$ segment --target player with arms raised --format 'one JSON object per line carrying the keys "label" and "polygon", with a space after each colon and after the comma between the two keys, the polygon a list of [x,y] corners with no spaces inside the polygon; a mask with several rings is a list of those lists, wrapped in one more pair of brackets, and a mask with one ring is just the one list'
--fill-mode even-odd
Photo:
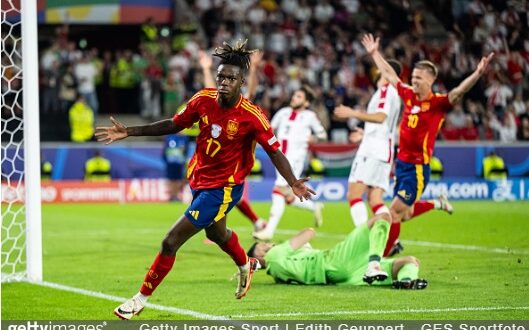
{"label": "player with arms raised", "polygon": [[232,257],[239,269],[238,284],[235,295],[238,300],[244,297],[249,289],[253,272],[260,266],[255,258],[249,258],[239,243],[236,233],[226,227],[226,215],[241,198],[244,180],[252,168],[254,150],[256,142],[262,145],[275,166],[291,186],[294,193],[300,200],[307,199],[315,192],[305,186],[306,178],[298,180],[292,172],[289,162],[279,148],[279,144],[266,117],[259,108],[241,95],[241,88],[250,63],[249,56],[251,52],[245,49],[246,42],[238,42],[235,48],[225,43],[222,48],[217,48],[215,53],[221,60],[216,77],[217,89],[202,89],[188,101],[186,108],[172,118],[141,126],[127,127],[112,118],[113,127],[98,127],[96,137],[107,144],[132,136],[156,136],[176,133],[199,121],[200,133],[197,138],[197,147],[188,169],[191,187],[193,191],[193,199],[189,207],[168,232],[162,243],[161,249],[150,268],[138,293],[113,311],[121,319],[130,319],[142,311],[148,298],[153,292],[173,266],[177,250],[190,238],[203,229],[206,231],[206,236]]}
{"label": "player with arms raised", "polygon": [[394,197],[390,209],[392,222],[385,254],[389,252],[399,235],[400,231],[400,222],[435,208],[434,202],[419,200],[429,180],[430,169],[429,164],[432,155],[437,134],[442,124],[446,113],[450,111],[454,104],[460,101],[465,93],[472,88],[485,71],[494,54],[492,53],[480,60],[475,71],[447,94],[432,93],[432,86],[437,76],[437,68],[432,62],[423,60],[416,63],[412,72],[411,86],[402,83],[394,70],[383,57],[379,51],[379,38],[374,38],[372,34],[365,34],[362,39],[362,43],[381,73],[389,83],[396,87],[404,105],[404,110],[399,130],[400,138],[396,164],[396,180],[394,190]]}

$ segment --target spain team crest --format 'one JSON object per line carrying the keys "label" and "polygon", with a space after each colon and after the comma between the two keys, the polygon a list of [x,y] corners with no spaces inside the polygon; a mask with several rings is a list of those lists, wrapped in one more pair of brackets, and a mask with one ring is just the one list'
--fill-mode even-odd
{"label": "spain team crest", "polygon": [[233,138],[233,136],[237,134],[238,130],[239,123],[238,122],[233,120],[229,120],[227,124],[226,131],[229,137]]}

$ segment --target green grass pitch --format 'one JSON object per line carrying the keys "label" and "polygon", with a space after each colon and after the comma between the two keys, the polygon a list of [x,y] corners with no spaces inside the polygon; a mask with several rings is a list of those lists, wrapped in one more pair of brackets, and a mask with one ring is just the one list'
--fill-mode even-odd
{"label": "green grass pitch", "polygon": [[[174,268],[149,301],[163,308],[146,308],[138,319],[150,320],[192,319],[216,316],[237,319],[296,319],[300,320],[321,319],[446,319],[529,319],[529,203],[457,202],[452,216],[435,210],[403,225],[401,235],[405,248],[403,255],[414,255],[421,260],[421,276],[429,280],[429,287],[422,291],[401,291],[378,287],[276,285],[264,271],[256,273],[251,290],[242,301],[234,299],[235,281],[229,281],[236,269],[230,258],[214,245],[204,245],[204,233],[199,233],[179,251]],[[127,298],[137,292],[167,230],[183,211],[186,206],[178,204],[97,205],[43,205],[43,235],[44,281],[87,291],[72,292],[28,283],[2,283],[2,320],[50,319],[59,320],[92,319],[113,319],[112,311],[118,304],[114,299]],[[312,245],[316,248],[330,248],[353,229],[346,203],[327,203],[324,211],[325,221]],[[301,210],[288,207],[275,238],[279,241],[285,240],[298,230],[313,225],[311,215]],[[228,225],[236,230],[244,247],[248,248],[252,242],[250,224],[236,209],[229,214]],[[255,210],[264,217],[268,214],[269,203],[254,203]]]}

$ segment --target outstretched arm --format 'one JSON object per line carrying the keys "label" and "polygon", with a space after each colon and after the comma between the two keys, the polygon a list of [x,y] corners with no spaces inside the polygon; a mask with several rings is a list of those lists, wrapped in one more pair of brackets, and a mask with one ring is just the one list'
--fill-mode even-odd
{"label": "outstretched arm", "polygon": [[127,138],[129,136],[160,136],[180,132],[183,128],[179,127],[173,123],[172,119],[167,119],[145,125],[128,127],[118,121],[111,116],[110,119],[113,125],[110,127],[97,127],[95,135],[98,142],[103,142],[108,145],[113,142]]}
{"label": "outstretched arm", "polygon": [[341,119],[345,119],[356,118],[360,120],[365,122],[378,123],[382,123],[387,117],[386,113],[381,112],[369,113],[355,109],[343,105],[339,105],[341,106],[336,107],[334,111],[335,116]]}
{"label": "outstretched arm", "polygon": [[296,250],[303,246],[307,243],[311,241],[315,236],[315,232],[314,229],[310,228],[306,228],[301,231],[288,241],[292,249]]}
{"label": "outstretched arm", "polygon": [[204,87],[207,88],[215,88],[216,86],[211,70],[212,64],[212,58],[205,52],[201,50],[199,52],[199,62],[204,78]]}
{"label": "outstretched arm", "polygon": [[382,75],[394,86],[396,87],[401,80],[393,69],[383,57],[378,50],[380,38],[374,38],[372,34],[367,34],[363,36],[361,41],[366,50],[371,56]]}
{"label": "outstretched arm", "polygon": [[450,104],[454,104],[460,101],[464,95],[466,93],[472,88],[483,74],[494,55],[492,51],[488,56],[482,57],[480,61],[477,66],[476,70],[464,80],[456,87],[449,92],[448,97]]}
{"label": "outstretched arm", "polygon": [[304,184],[310,179],[308,178],[297,179],[292,171],[290,164],[284,154],[279,150],[279,149],[273,152],[267,152],[272,162],[279,172],[285,179],[292,189],[294,193],[301,201],[310,199],[312,195],[315,195],[315,192]]}

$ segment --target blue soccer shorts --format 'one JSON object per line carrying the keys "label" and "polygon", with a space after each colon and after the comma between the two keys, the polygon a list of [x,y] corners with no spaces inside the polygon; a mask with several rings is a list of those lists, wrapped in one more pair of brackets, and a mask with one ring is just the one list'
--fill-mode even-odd
{"label": "blue soccer shorts", "polygon": [[420,199],[425,188],[429,181],[430,173],[430,166],[428,165],[407,163],[397,159],[396,162],[396,178],[394,186],[394,197],[397,197],[403,201],[406,205],[411,206],[418,200]]}
{"label": "blue soccer shorts", "polygon": [[240,184],[221,188],[209,189],[204,189],[192,190],[193,199],[190,205],[184,214],[192,223],[196,227],[200,229],[206,228],[214,222],[221,220],[241,199],[243,192],[244,184]]}

